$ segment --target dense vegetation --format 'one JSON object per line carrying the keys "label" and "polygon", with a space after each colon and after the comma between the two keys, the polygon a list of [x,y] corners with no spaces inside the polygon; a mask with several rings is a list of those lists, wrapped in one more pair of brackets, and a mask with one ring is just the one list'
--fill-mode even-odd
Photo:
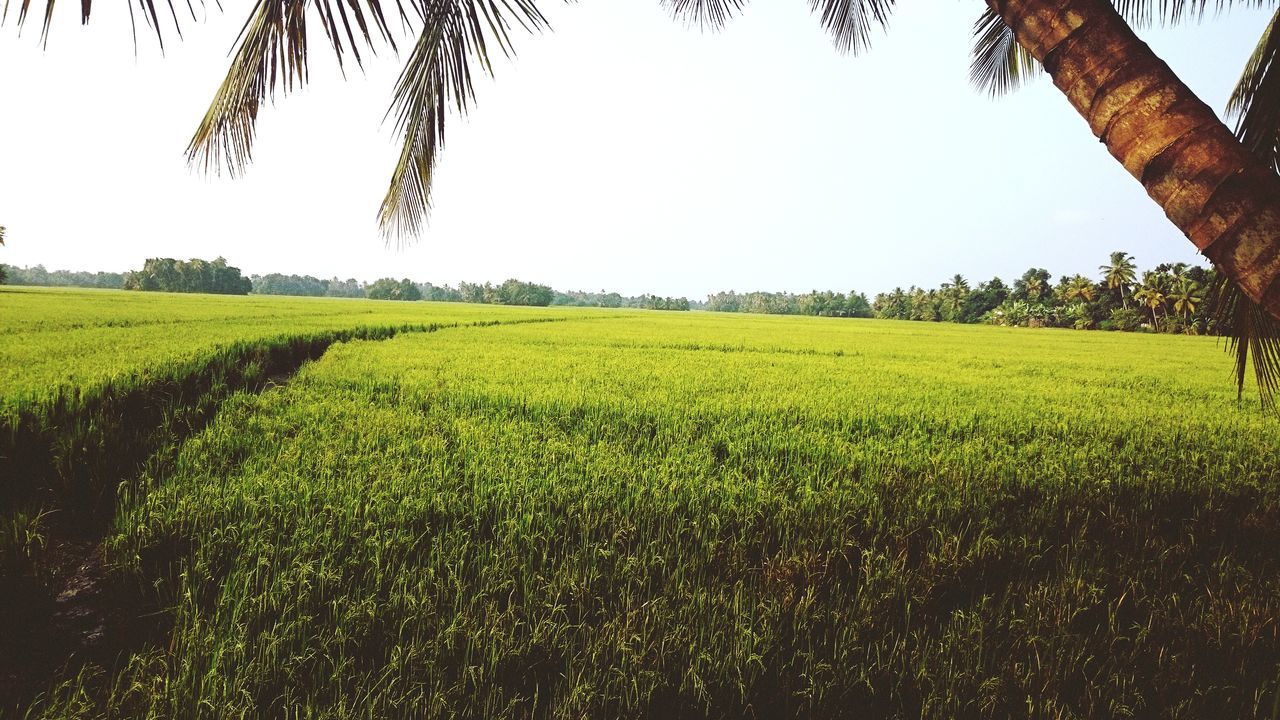
{"label": "dense vegetation", "polygon": [[740,294],[732,291],[717,293],[709,296],[705,308],[710,311],[789,315],[807,315],[811,316],[868,318],[874,316],[873,310],[865,295],[851,291],[847,296],[841,293],[816,290],[806,294],[755,292]]}
{"label": "dense vegetation", "polygon": [[[213,358],[239,335],[246,349],[269,338],[416,319],[441,331],[335,345],[290,382],[256,393],[224,392],[207,427],[160,448],[122,488],[118,515],[105,545],[113,577],[150,595],[147,613],[165,620],[159,637],[61,669],[31,709],[34,717],[298,715],[549,717],[753,716],[762,717],[1269,716],[1280,694],[1280,564],[1270,551],[1280,540],[1280,451],[1274,421],[1239,403],[1222,383],[1226,362],[1210,338],[1043,332],[902,322],[846,323],[817,319],[335,302],[323,300],[193,299],[30,293],[0,293],[6,404],[48,407],[59,376],[80,387],[153,382],[180,358]],[[477,327],[538,318],[568,320],[549,324]]]}
{"label": "dense vegetation", "polygon": [[[663,297],[652,295],[628,296],[607,292],[592,293],[577,291],[557,292],[545,285],[510,279],[498,285],[462,282],[457,287],[386,278],[367,284],[354,279],[341,280],[336,277],[327,280],[314,277],[272,273],[250,276],[248,288],[252,294],[306,297],[331,297],[458,302],[485,304],[536,306],[558,305],[562,306],[675,310],[687,310],[696,305],[685,298]],[[48,271],[41,265],[26,268],[0,265],[0,272],[9,271],[9,282],[14,285],[73,287],[113,289],[160,289],[161,283],[170,288],[211,285],[190,268],[193,264],[200,271],[209,263],[196,260],[186,263],[169,260],[147,260],[157,265],[153,270],[127,274],[103,272],[94,273],[64,270]],[[228,294],[244,294],[245,282],[241,281],[224,283],[236,291]],[[215,290],[174,290],[176,292],[219,292]],[[0,284],[5,283],[4,274],[0,274]],[[226,263],[221,258],[214,263]]]}
{"label": "dense vegetation", "polygon": [[94,272],[63,270],[48,270],[42,265],[23,267],[8,265],[0,265],[0,283],[25,286],[70,287],[112,289],[123,289],[125,281],[125,273]]}
{"label": "dense vegetation", "polygon": [[151,258],[146,260],[142,270],[129,272],[124,279],[124,289],[131,290],[238,295],[248,294],[251,288],[251,280],[242,276],[239,268],[228,266],[225,258],[220,257],[212,261],[197,259],[182,261],[169,258]]}
{"label": "dense vegetation", "polygon": [[365,296],[369,299],[382,300],[418,301],[423,299],[422,293],[412,281],[405,279],[398,281],[391,278],[383,278],[371,284],[366,290]]}
{"label": "dense vegetation", "polygon": [[1180,263],[1163,263],[1138,277],[1134,261],[1127,253],[1115,252],[1107,265],[1100,266],[1097,280],[1080,275],[1062,276],[1055,286],[1050,273],[1042,268],[1030,268],[1009,287],[997,277],[973,287],[959,273],[936,289],[910,288],[877,295],[873,304],[877,315],[883,318],[970,323],[982,322],[1011,326],[1043,326],[1132,331],[1141,328],[1163,332],[1198,334],[1222,334],[1230,329],[1219,311],[1218,276],[1214,270]]}

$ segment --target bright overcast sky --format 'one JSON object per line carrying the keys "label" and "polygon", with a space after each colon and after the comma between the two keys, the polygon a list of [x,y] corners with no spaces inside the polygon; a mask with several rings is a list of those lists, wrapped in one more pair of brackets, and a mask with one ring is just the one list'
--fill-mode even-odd
{"label": "bright overcast sky", "polygon": [[[248,273],[278,272],[371,279],[390,275],[441,284],[517,277],[565,288],[701,297],[716,290],[856,289],[871,294],[899,285],[936,286],[957,271],[975,282],[998,274],[1008,281],[1030,266],[1092,275],[1114,248],[1134,253],[1142,267],[1199,256],[1107,152],[1046,78],[994,102],[967,84],[970,29],[982,6],[977,0],[903,2],[888,32],[862,57],[842,56],[831,47],[805,2],[756,2],[720,33],[707,34],[670,21],[656,0],[613,0],[544,5],[555,31],[517,38],[518,58],[498,64],[496,80],[481,82],[477,108],[448,127],[428,231],[408,248],[387,247],[377,231],[376,212],[397,154],[396,139],[383,117],[400,63],[385,52],[344,82],[321,35],[312,38],[312,85],[262,111],[255,161],[244,179],[206,178],[187,169],[183,151],[227,64],[227,54],[251,3],[223,1],[226,12],[186,26],[184,42],[171,37],[165,56],[143,36],[135,57],[123,4],[99,2],[91,26],[78,27],[78,5],[62,2],[48,49],[39,48],[37,20],[20,35],[11,22],[0,31],[0,220],[10,230],[0,263],[114,271],[140,267],[146,256],[225,258]],[[1219,111],[1267,17],[1263,12],[1237,11],[1197,26],[1140,33],[1200,96]]]}

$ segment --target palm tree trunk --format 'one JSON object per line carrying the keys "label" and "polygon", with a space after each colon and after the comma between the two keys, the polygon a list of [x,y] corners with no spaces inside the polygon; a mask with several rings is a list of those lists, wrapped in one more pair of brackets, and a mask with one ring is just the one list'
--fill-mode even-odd
{"label": "palm tree trunk", "polygon": [[1054,82],[1112,154],[1134,176],[1196,247],[1272,316],[1280,320],[1280,176],[1244,148],[1221,121],[1133,32],[1108,0],[986,0],[1013,31],[1017,41],[1042,63]]}

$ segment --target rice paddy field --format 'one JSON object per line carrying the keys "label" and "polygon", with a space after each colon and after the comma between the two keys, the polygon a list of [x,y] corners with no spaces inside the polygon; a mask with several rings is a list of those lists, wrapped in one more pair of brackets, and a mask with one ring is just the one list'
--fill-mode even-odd
{"label": "rice paddy field", "polygon": [[[1229,360],[1212,338],[861,320],[302,299],[293,300],[0,289],[0,437],[4,586],[24,620],[7,628],[9,689],[0,712],[28,718],[305,718],[1279,717],[1280,705],[1280,421],[1235,398]],[[87,574],[115,600],[96,645],[44,616]]]}

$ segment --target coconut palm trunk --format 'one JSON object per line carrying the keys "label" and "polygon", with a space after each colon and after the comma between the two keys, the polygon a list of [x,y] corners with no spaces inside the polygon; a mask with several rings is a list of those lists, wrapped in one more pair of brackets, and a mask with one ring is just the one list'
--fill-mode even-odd
{"label": "coconut palm trunk", "polygon": [[1112,154],[1134,176],[1196,247],[1272,316],[1280,320],[1280,175],[1241,145],[1221,121],[1130,28],[1109,0],[986,0],[1013,32],[1018,43],[1034,56]]}

